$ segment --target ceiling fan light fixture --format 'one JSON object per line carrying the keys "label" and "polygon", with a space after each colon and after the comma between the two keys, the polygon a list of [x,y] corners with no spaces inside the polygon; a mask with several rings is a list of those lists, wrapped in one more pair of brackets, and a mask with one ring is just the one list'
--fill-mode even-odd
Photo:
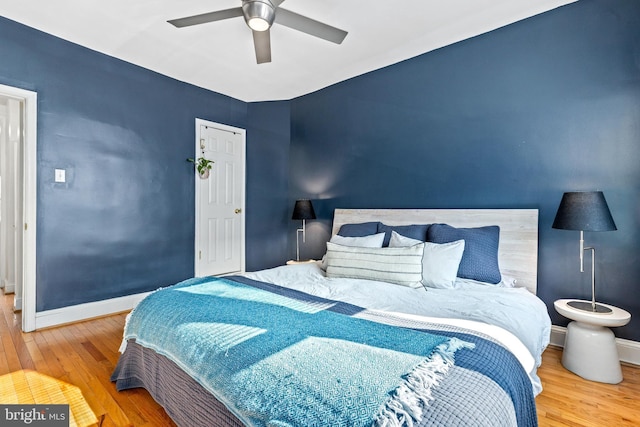
{"label": "ceiling fan light fixture", "polygon": [[271,3],[267,1],[255,0],[244,0],[242,7],[245,20],[248,26],[255,31],[265,31],[269,29],[274,22],[275,14],[275,9]]}
{"label": "ceiling fan light fixture", "polygon": [[250,28],[255,31],[266,31],[270,27],[269,23],[265,20],[261,18],[250,18],[247,23]]}

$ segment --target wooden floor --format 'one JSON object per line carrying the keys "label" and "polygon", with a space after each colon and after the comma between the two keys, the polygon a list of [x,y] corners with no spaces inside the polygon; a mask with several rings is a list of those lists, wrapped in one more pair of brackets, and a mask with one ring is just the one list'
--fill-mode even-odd
{"label": "wooden floor", "polygon": [[[10,373],[35,371],[44,377],[56,379],[66,385],[78,387],[102,426],[134,426],[161,427],[174,425],[161,407],[157,405],[145,390],[140,389],[117,392],[109,379],[117,361],[125,314],[120,314],[84,322],[25,334],[20,331],[20,316],[11,310],[13,295],[0,295],[0,379]],[[602,384],[584,380],[564,369],[560,363],[561,349],[550,347],[544,353],[542,366],[539,372],[545,390],[537,397],[539,426],[584,426],[603,427],[640,426],[640,367],[623,366],[624,381],[617,385]]]}

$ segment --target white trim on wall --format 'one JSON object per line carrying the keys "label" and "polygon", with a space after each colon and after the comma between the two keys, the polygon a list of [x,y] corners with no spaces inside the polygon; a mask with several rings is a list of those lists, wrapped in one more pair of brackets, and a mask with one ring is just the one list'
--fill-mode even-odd
{"label": "white trim on wall", "polygon": [[6,294],[15,293],[16,287],[14,282],[10,282],[6,280],[3,280],[2,286],[0,286],[0,287],[4,288],[5,295]]}
{"label": "white trim on wall", "polygon": [[[636,365],[640,365],[640,342],[620,338],[616,338],[616,343],[619,357],[622,362],[628,363]],[[551,332],[550,344],[559,347],[564,347],[564,343],[566,334],[566,327],[552,325]]]}
{"label": "white trim on wall", "polygon": [[36,313],[35,328],[38,329],[56,326],[86,320],[93,318],[100,317],[131,310],[145,297],[152,292],[146,292],[137,294],[104,300],[44,311]]}

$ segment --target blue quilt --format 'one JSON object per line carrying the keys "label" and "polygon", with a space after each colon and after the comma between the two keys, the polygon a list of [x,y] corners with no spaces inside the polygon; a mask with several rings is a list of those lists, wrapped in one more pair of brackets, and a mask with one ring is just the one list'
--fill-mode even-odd
{"label": "blue quilt", "polygon": [[431,401],[432,388],[443,379],[454,362],[454,354],[461,349],[469,351],[476,345],[462,339],[387,325],[337,313],[334,309],[338,303],[327,301],[306,301],[285,296],[227,279],[207,278],[189,280],[153,293],[143,300],[132,313],[125,328],[125,339],[132,339],[170,359],[222,402],[246,425],[257,426],[365,426],[377,422],[382,425],[398,425],[420,420],[423,408]]}

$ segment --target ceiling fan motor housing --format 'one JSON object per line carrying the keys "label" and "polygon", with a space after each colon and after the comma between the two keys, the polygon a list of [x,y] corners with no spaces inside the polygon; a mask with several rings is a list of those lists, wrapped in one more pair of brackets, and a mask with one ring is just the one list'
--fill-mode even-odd
{"label": "ceiling fan motor housing", "polygon": [[252,30],[259,31],[265,31],[269,29],[273,23],[275,18],[275,7],[267,0],[243,0],[242,7],[244,18],[247,24]]}

